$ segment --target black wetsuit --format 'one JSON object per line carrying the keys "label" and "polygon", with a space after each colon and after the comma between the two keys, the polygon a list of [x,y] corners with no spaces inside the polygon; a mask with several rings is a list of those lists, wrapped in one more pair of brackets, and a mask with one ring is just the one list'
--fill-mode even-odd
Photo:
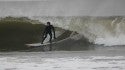
{"label": "black wetsuit", "polygon": [[49,41],[51,44],[52,40],[51,42],[52,38],[52,32],[53,30],[54,37],[55,39],[55,30],[53,26],[52,25],[46,26],[45,30],[44,30],[42,44],[49,33],[50,39]]}

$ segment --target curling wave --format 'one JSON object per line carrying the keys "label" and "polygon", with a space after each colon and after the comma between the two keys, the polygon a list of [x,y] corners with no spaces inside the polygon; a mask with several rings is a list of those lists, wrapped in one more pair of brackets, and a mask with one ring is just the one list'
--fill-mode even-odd
{"label": "curling wave", "polygon": [[91,17],[85,16],[87,17],[31,17],[31,19],[35,19],[40,21],[44,23],[47,23],[45,22],[49,21],[54,25],[58,27],[59,27],[73,31],[75,31],[82,35],[90,41],[88,42],[91,42],[95,44],[104,44],[106,46],[121,45],[125,45],[125,17],[116,16],[112,17]]}

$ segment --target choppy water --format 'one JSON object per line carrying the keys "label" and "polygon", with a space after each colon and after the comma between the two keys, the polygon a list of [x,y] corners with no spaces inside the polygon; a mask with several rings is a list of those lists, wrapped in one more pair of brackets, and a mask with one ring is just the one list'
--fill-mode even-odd
{"label": "choppy water", "polygon": [[76,51],[61,51],[43,52],[0,52],[0,70],[125,70],[125,56],[124,51],[125,53],[125,47],[115,46],[117,47],[95,47],[95,49],[94,50]]}

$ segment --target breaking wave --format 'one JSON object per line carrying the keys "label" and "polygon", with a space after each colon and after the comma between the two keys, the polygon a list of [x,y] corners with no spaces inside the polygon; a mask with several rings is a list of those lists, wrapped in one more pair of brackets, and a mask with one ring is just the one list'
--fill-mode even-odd
{"label": "breaking wave", "polygon": [[40,21],[45,24],[46,24],[47,21],[49,21],[54,25],[58,27],[59,27],[73,31],[75,31],[83,35],[90,41],[88,42],[91,42],[95,44],[102,44],[106,46],[121,45],[125,45],[125,17],[116,16],[112,17],[89,17],[85,16],[87,17],[31,17],[31,19],[35,19]]}

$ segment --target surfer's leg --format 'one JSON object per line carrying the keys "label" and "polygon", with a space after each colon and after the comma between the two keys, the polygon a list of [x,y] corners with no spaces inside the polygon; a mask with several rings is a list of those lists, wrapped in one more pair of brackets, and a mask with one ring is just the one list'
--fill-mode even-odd
{"label": "surfer's leg", "polygon": [[49,42],[52,43],[52,33],[49,33],[50,38]]}
{"label": "surfer's leg", "polygon": [[49,44],[50,48],[49,51],[52,51],[52,33],[49,33],[50,38],[49,43],[50,41],[50,46]]}
{"label": "surfer's leg", "polygon": [[47,36],[47,33],[43,36],[41,44],[43,44],[43,43]]}

